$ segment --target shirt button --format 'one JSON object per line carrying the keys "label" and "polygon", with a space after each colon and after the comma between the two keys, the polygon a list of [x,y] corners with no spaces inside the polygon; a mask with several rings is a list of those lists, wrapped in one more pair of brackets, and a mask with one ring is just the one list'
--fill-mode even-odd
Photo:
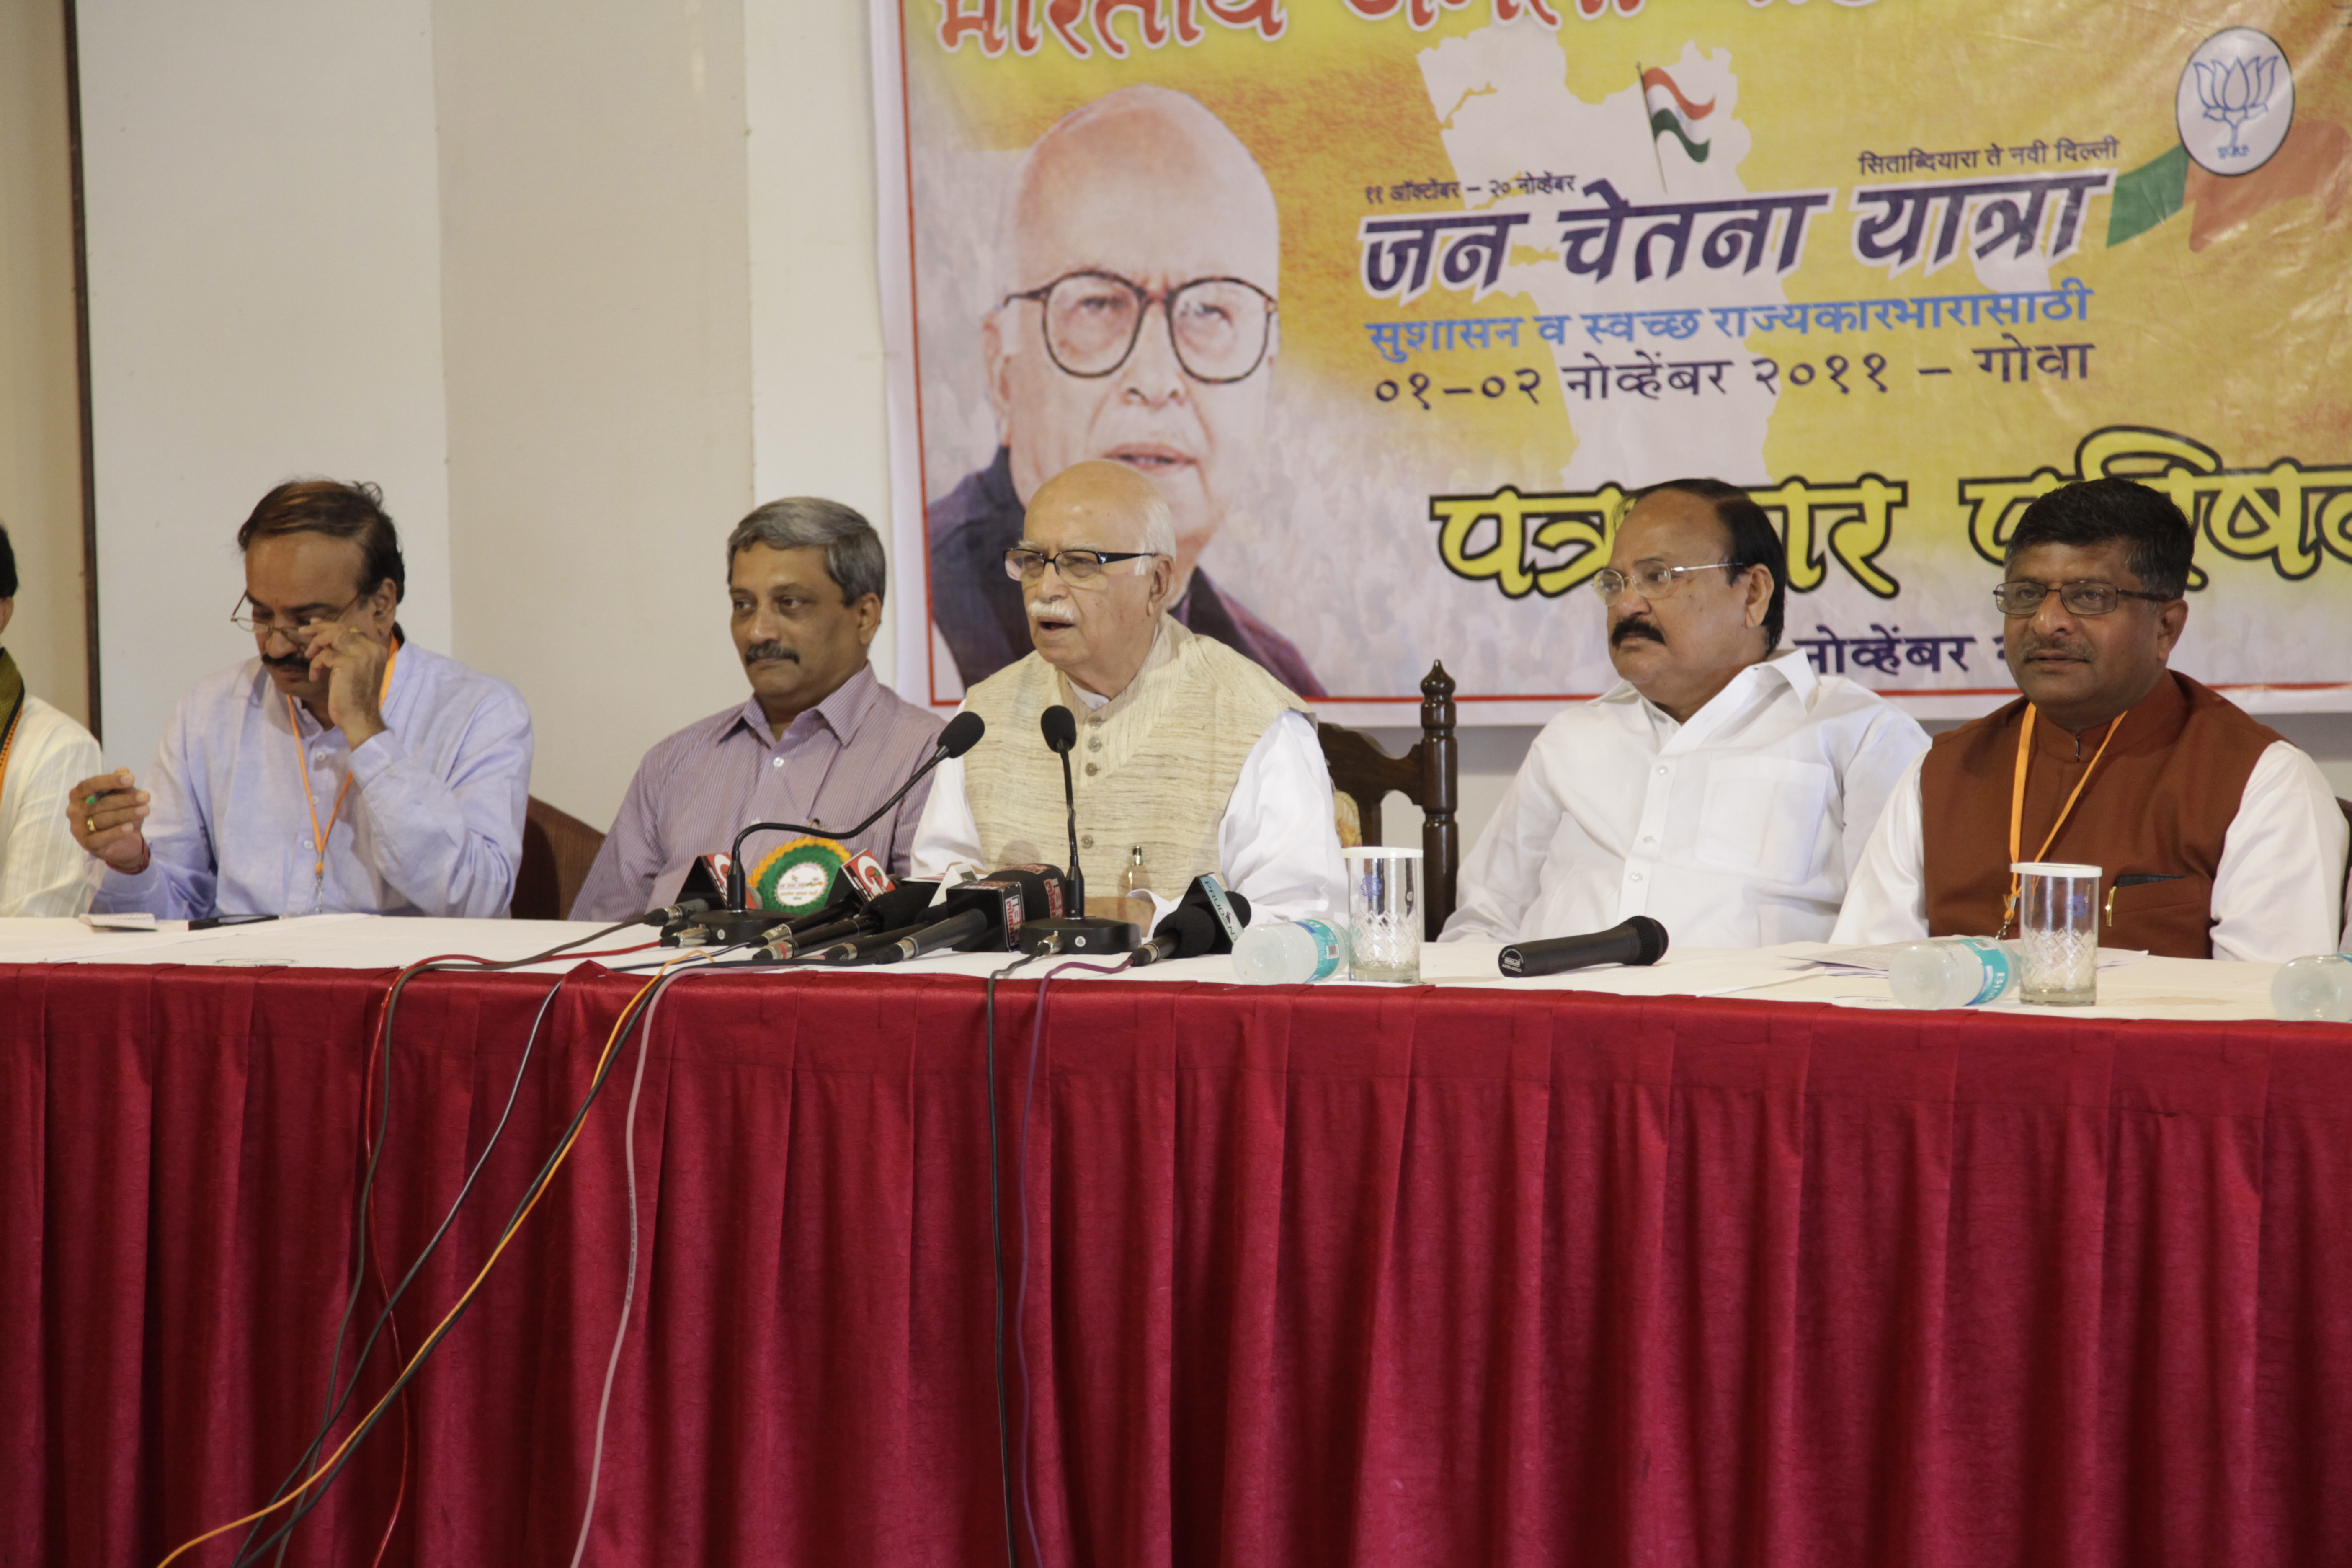
{"label": "shirt button", "polygon": [[1643,880],[1643,877],[1641,873],[1637,872],[1633,872],[1629,874],[1628,879],[1632,882],[1638,883]]}
{"label": "shirt button", "polygon": [[1667,766],[1662,765],[1655,769],[1656,775],[1663,776],[1667,774],[1670,771]]}
{"label": "shirt button", "polygon": [[1081,837],[1080,843],[1083,847],[1094,847],[1094,840],[1090,835]]}
{"label": "shirt button", "polygon": [[1098,752],[1101,748],[1101,742],[1098,736],[1089,738],[1087,744],[1089,750]]}
{"label": "shirt button", "polygon": [[1099,771],[1097,763],[1090,762],[1085,765],[1085,773],[1090,776],[1096,775]]}
{"label": "shirt button", "polygon": [[772,767],[781,769],[784,764],[784,759],[780,756],[772,759]]}
{"label": "shirt button", "polygon": [[1654,836],[1645,836],[1642,838],[1641,842],[1644,844],[1652,844],[1655,841]]}

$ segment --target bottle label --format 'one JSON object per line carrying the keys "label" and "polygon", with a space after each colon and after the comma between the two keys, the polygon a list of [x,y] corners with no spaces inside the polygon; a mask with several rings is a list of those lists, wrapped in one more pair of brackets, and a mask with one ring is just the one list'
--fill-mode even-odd
{"label": "bottle label", "polygon": [[1317,944],[1317,961],[1315,969],[1307,978],[1309,982],[1319,981],[1337,972],[1344,955],[1345,944],[1343,933],[1329,923],[1318,919],[1307,918],[1294,922],[1314,939]]}
{"label": "bottle label", "polygon": [[1974,1006],[1996,1000],[2009,989],[2012,973],[2011,954],[1998,942],[1990,939],[1962,938],[1958,944],[1975,952],[1981,964],[1981,979],[1978,991],[1962,1005]]}

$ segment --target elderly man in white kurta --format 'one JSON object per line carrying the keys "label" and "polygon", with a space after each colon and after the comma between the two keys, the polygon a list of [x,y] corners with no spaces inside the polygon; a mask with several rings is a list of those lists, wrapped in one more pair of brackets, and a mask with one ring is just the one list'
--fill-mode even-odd
{"label": "elderly man in white kurta", "polygon": [[1596,584],[1609,608],[1610,658],[1623,680],[1598,700],[1573,708],[1545,728],[1465,865],[1444,939],[1529,940],[1602,930],[1638,913],[1656,919],[1682,947],[1748,947],[1827,938],[1881,808],[1927,738],[1915,721],[1859,684],[1815,672],[1801,651],[1778,651],[1786,592],[1784,549],[1768,517],[1742,490],[1712,479],[1675,480],[1646,492],[1625,516]]}
{"label": "elderly man in white kurta", "polygon": [[1081,850],[1096,849],[1106,870],[1142,846],[1162,912],[1198,874],[1214,872],[1252,902],[1254,923],[1340,909],[1344,884],[1329,781],[1305,705],[1256,664],[1213,640],[1193,635],[1165,614],[1174,574],[1173,527],[1166,502],[1149,480],[1121,463],[1083,462],[1042,485],[1030,500],[1021,540],[1002,568],[1020,581],[1034,651],[968,691],[963,707],[986,720],[986,736],[971,752],[941,766],[916,834],[911,871],[919,878],[1063,858],[1066,829],[1060,760],[1044,743],[1039,722],[1046,709],[1062,704],[1080,721],[1074,779]]}

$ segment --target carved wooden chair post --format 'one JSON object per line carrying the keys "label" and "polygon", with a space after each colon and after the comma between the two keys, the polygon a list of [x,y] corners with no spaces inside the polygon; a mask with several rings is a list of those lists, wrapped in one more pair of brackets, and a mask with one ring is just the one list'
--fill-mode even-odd
{"label": "carved wooden chair post", "polygon": [[[1391,757],[1360,731],[1318,721],[1318,737],[1340,805],[1343,846],[1381,841],[1381,803],[1389,791],[1400,792],[1423,811],[1423,844],[1427,884],[1424,903],[1424,937],[1434,939],[1454,910],[1460,856],[1458,812],[1458,763],[1454,679],[1436,660],[1422,682],[1421,724],[1423,736],[1401,757]],[[1344,826],[1351,815],[1357,829],[1352,837]]]}

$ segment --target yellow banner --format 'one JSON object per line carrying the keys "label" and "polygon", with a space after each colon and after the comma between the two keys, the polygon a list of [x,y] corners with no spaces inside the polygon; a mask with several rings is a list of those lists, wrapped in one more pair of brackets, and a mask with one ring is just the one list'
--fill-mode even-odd
{"label": "yellow banner", "polygon": [[2333,8],[2281,3],[2153,8],[2062,0],[1956,6],[1750,0],[906,0],[883,80],[884,198],[908,241],[894,308],[901,392],[899,559],[927,562],[928,624],[902,641],[902,688],[940,703],[1027,650],[1016,585],[1001,570],[1027,493],[1070,461],[1109,456],[1152,475],[1172,503],[1189,587],[1181,614],[1326,703],[1412,701],[1433,658],[1454,673],[1470,716],[1516,720],[1612,684],[1591,577],[1630,493],[1672,477],[1713,476],[1749,487],[1784,532],[1790,588],[1785,636],[1823,668],[1909,698],[1983,698],[2011,689],[1991,597],[2002,542],[2024,502],[2066,479],[2126,474],[2169,493],[2201,532],[2180,669],[2223,687],[2352,683],[2352,33]]}

